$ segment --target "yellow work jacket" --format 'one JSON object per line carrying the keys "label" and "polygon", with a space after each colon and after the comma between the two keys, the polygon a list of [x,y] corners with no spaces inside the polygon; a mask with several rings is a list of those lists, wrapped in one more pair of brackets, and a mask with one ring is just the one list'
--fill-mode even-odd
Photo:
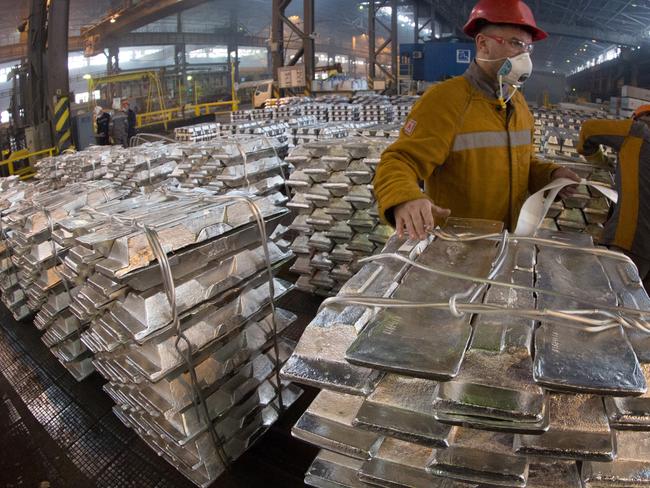
{"label": "yellow work jacket", "polygon": [[[495,96],[488,96],[485,87],[485,74],[474,62],[467,73],[431,87],[415,105],[402,129],[400,136],[382,155],[374,180],[374,186],[380,213],[383,219],[394,225],[393,208],[399,204],[416,199],[429,197],[437,206],[450,209],[452,216],[503,221],[510,230],[514,229],[521,208],[528,194],[538,190],[550,181],[552,172],[559,166],[539,161],[533,156],[532,135],[534,121],[523,95],[517,92],[504,110]],[[424,194],[419,183],[424,181]]]}
{"label": "yellow work jacket", "polygon": [[619,197],[618,202],[611,217],[605,225],[602,244],[614,245],[646,260],[650,259],[650,129],[644,122],[629,120],[588,120],[582,124],[579,143],[577,148],[579,153],[585,155],[588,160],[599,163],[605,160],[599,145],[606,145],[618,152],[618,161],[616,173],[616,185]]}

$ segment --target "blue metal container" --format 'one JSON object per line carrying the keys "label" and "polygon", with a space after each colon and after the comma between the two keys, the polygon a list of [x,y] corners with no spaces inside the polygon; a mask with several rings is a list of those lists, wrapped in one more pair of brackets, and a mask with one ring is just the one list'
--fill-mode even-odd
{"label": "blue metal container", "polygon": [[475,55],[475,47],[474,43],[432,41],[422,44],[400,44],[400,69],[401,75],[411,75],[413,80],[430,82],[441,81],[454,76],[461,75],[469,66]]}

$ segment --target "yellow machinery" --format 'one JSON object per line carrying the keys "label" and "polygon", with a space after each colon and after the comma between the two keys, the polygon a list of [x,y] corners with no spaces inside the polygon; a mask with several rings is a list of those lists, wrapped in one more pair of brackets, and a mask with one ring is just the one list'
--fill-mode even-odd
{"label": "yellow machinery", "polygon": [[[148,81],[148,90],[145,107],[145,112],[153,112],[156,110],[166,110],[164,92],[157,71],[136,71],[130,72],[88,79],[88,89],[90,94],[101,87],[109,85],[135,81]],[[158,107],[155,107],[156,98],[158,102]],[[93,99],[90,103],[94,103]]]}
{"label": "yellow machinery", "polygon": [[[88,80],[88,89],[91,94],[99,87],[114,83],[149,80],[149,85],[144,112],[136,113],[136,128],[148,127],[162,124],[167,129],[167,124],[178,120],[182,120],[188,117],[196,117],[219,113],[222,107],[228,107],[230,111],[238,110],[239,104],[235,87],[235,71],[233,63],[230,70],[231,82],[231,100],[219,102],[198,103],[198,94],[195,87],[195,99],[193,104],[185,104],[180,96],[181,90],[179,90],[178,106],[169,108],[165,106],[164,91],[157,72],[153,71],[139,71],[107,76],[99,78],[92,78]],[[155,106],[158,99],[157,110]],[[90,103],[96,103],[92,99]]]}
{"label": "yellow machinery", "polygon": [[[53,147],[47,149],[30,153],[28,150],[24,149],[12,153],[8,159],[0,161],[0,167],[7,167],[9,176],[17,175],[23,180],[31,178],[35,175],[35,171],[31,164],[31,160],[49,156],[50,157],[58,153],[57,147]],[[17,163],[27,161],[27,165],[18,169],[15,167]]]}

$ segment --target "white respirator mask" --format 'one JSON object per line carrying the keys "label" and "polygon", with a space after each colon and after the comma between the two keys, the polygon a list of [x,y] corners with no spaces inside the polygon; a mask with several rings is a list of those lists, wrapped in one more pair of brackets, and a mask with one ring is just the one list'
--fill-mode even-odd
{"label": "white respirator mask", "polygon": [[[532,75],[533,65],[529,52],[525,52],[516,56],[496,59],[493,60],[481,58],[476,58],[477,60],[485,62],[504,62],[498,72],[499,87],[500,93],[499,99],[504,105],[513,97],[515,93],[525,82]],[[504,82],[515,88],[505,101],[504,99],[503,86]]]}

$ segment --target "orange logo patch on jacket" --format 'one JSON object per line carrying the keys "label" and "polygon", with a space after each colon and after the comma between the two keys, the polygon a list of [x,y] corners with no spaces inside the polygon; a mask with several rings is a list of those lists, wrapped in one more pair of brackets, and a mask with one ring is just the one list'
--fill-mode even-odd
{"label": "orange logo patch on jacket", "polygon": [[417,121],[412,119],[409,119],[405,125],[403,129],[404,133],[408,135],[412,135],[416,127],[417,123]]}

